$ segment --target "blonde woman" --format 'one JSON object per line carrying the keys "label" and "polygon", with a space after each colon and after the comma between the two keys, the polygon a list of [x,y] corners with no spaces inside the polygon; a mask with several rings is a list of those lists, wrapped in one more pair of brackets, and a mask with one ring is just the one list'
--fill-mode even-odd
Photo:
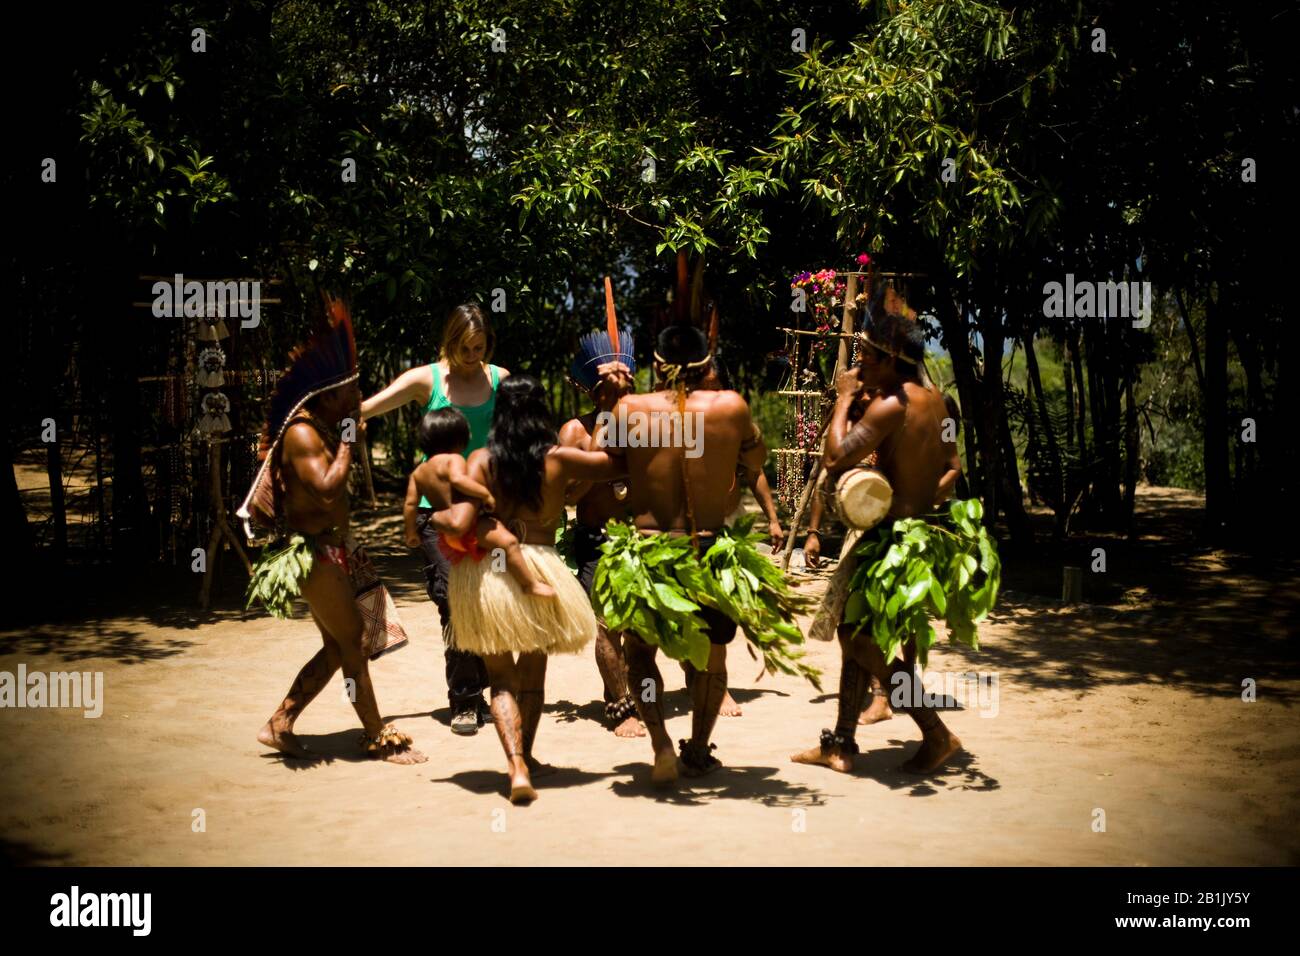
{"label": "blonde woman", "polygon": [[[378,417],[413,401],[425,412],[450,406],[463,413],[469,424],[471,437],[464,456],[486,445],[496,403],[497,387],[511,372],[489,363],[494,338],[487,318],[477,303],[465,303],[452,310],[445,324],[438,361],[406,370],[384,389],[362,402],[362,420]],[[472,735],[492,717],[483,695],[488,682],[482,658],[453,648],[450,607],[447,599],[448,562],[437,546],[438,532],[428,524],[432,511],[427,500],[421,499],[417,525],[426,562],[424,569],[429,597],[436,604],[444,633],[446,676],[452,713],[451,730],[460,735]]]}

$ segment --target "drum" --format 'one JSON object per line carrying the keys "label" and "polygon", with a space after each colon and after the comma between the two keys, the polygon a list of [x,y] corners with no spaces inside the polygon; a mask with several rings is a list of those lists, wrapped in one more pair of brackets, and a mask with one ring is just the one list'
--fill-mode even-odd
{"label": "drum", "polygon": [[850,469],[840,476],[835,485],[835,498],[837,511],[842,521],[851,528],[865,531],[875,526],[888,514],[892,501],[892,489],[888,481],[879,470],[859,467]]}

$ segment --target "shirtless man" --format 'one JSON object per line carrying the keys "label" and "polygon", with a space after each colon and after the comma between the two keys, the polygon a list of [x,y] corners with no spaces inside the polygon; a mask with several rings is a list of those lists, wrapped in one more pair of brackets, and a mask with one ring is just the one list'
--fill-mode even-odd
{"label": "shirtless man", "polygon": [[[576,526],[574,530],[574,554],[579,570],[579,581],[589,595],[600,546],[606,538],[605,525],[611,518],[624,518],[628,484],[625,479],[609,482],[574,482],[567,491],[566,501],[576,505]],[[625,362],[596,363],[602,356],[599,350],[586,350],[595,352],[588,360],[585,354],[576,358],[570,373],[574,382],[588,394],[595,406],[591,411],[565,423],[559,431],[559,445],[586,451],[594,450],[593,437],[597,430],[596,417],[603,412],[611,412],[623,396],[634,389],[633,367]],[[603,682],[606,717],[613,722],[615,735],[621,737],[646,736],[629,688],[622,633],[610,634],[601,621],[595,642],[596,663]],[[624,330],[619,336],[627,362],[631,361],[631,334]]]}
{"label": "shirtless man", "polygon": [[[821,524],[826,508],[827,485],[823,485],[812,497],[808,527],[804,544],[805,561],[809,567],[816,568],[820,567],[821,549]],[[888,695],[877,677],[871,673],[868,701],[859,718],[859,725],[868,725],[891,719],[894,714],[889,704]],[[848,412],[847,419],[848,424],[856,424],[861,418],[870,397],[865,388]]]}
{"label": "shirtless man", "polygon": [[[830,480],[878,450],[878,467],[889,480],[894,493],[887,521],[930,513],[951,491],[961,470],[956,443],[943,441],[943,420],[949,414],[941,393],[920,383],[919,370],[925,343],[909,307],[890,293],[879,300],[865,328],[862,361],[858,367],[841,373],[836,382],[837,398],[826,440],[824,462]],[[868,628],[854,637],[852,627],[841,625],[842,667],[836,732],[823,734],[821,746],[791,756],[795,762],[827,766],[839,772],[850,772],[857,749],[854,735],[871,674],[887,686],[894,671],[914,675],[916,647],[914,638],[905,643],[903,656],[888,667]],[[942,766],[961,746],[960,740],[950,732],[932,708],[900,706],[920,727],[924,739],[916,754],[902,766],[911,772],[928,773]],[[848,429],[849,408],[864,387],[875,394],[858,423]]]}
{"label": "shirtless man", "polygon": [[274,454],[272,480],[280,482],[283,516],[288,528],[305,536],[313,549],[312,569],[300,586],[324,645],[300,671],[283,702],[258,735],[259,742],[292,757],[313,757],[292,732],[295,721],[341,667],[345,677],[352,682],[352,704],[364,727],[363,743],[370,754],[398,764],[425,763],[426,756],[410,748],[410,738],[383,724],[362,645],[363,627],[347,568],[349,505],[347,481],[353,446],[337,436],[340,421],[346,417],[360,422],[360,395],[355,380],[324,392],[308,402],[289,427]]}
{"label": "shirtless man", "polygon": [[[698,388],[712,363],[705,334],[690,326],[671,326],[660,335],[655,357],[657,373],[671,385],[679,378],[684,385],[684,413],[700,423],[694,437],[702,454],[688,458],[680,447],[628,447],[609,451],[625,453],[630,486],[627,509],[641,534],[698,534],[700,549],[707,548],[727,517],[727,506],[738,463],[755,472],[761,469],[767,450],[752,420],[748,405],[739,393]],[[719,612],[705,606],[699,614],[707,623],[710,645],[707,669],[700,671],[688,664],[688,687],[692,702],[692,734],[682,747],[683,767],[690,776],[716,769],[718,762],[709,756],[709,740],[727,691],[726,651],[738,625]],[[662,699],[665,686],[655,660],[657,649],[630,632],[624,641],[631,686],[651,691],[634,695],[654,748],[653,784],[666,787],[678,779],[677,756],[665,726]],[[679,392],[671,388],[648,394],[623,396],[616,411],[627,416],[666,416],[679,411]]]}

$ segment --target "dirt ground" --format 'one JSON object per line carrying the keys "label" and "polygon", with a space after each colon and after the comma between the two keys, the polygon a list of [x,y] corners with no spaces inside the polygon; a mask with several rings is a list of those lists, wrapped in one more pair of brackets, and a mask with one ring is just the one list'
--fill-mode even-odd
{"label": "dirt ground", "polygon": [[[226,558],[225,610],[201,616],[187,591],[139,580],[135,599],[106,600],[97,612],[52,608],[48,625],[0,629],[0,671],[102,670],[106,687],[103,717],[55,709],[0,709],[0,857],[17,863],[107,865],[528,864],[793,865],[886,864],[1235,865],[1300,863],[1300,751],[1295,562],[1196,549],[1191,537],[1201,500],[1183,491],[1142,489],[1136,543],[1113,542],[1105,576],[1086,571],[1085,598],[1105,602],[1059,607],[1060,561],[1023,561],[983,632],[979,653],[939,644],[930,672],[988,672],[998,675],[998,713],[990,718],[969,707],[945,718],[968,747],[949,772],[921,779],[895,769],[917,746],[920,734],[905,716],[859,731],[862,753],[851,776],[788,760],[834,722],[838,648],[818,643],[810,653],[826,673],[825,694],[791,678],[762,678],[739,639],[730,653],[731,684],[745,716],[720,719],[715,738],[725,769],[666,794],[650,790],[648,740],[615,738],[601,723],[601,687],[591,653],[552,659],[537,753],[563,770],[536,781],[541,799],[520,809],[506,801],[502,751],[490,727],[467,739],[449,733],[441,639],[415,558],[401,546],[394,508],[372,523],[366,536],[386,573],[413,641],[372,668],[382,710],[432,758],[417,768],[372,763],[356,755],[359,726],[337,678],[298,723],[308,745],[331,756],[315,764],[281,760],[253,738],[319,640],[309,619],[282,622],[236,610],[239,585]],[[670,733],[686,737],[690,724],[678,669],[669,666]],[[810,594],[825,586],[825,573],[803,579]],[[1255,681],[1257,701],[1242,701],[1245,679]],[[138,598],[164,591],[163,604]]]}

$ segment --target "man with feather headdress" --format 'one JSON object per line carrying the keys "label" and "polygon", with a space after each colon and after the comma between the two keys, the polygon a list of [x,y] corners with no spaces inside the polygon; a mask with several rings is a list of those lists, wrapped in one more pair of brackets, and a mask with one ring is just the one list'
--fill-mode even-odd
{"label": "man with feather headdress", "polygon": [[[594,409],[569,421],[559,430],[559,444],[592,451],[601,413],[611,413],[623,395],[634,390],[635,360],[631,330],[618,328],[610,283],[607,277],[607,328],[583,335],[570,369],[570,380],[593,400]],[[583,588],[590,594],[601,545],[606,541],[605,523],[626,516],[627,480],[619,479],[614,481],[576,483],[567,490],[567,502],[576,505],[576,520],[572,530],[573,556]],[[595,643],[597,665],[604,687],[605,715],[618,737],[645,736],[629,686],[620,632],[610,632],[601,624]]]}
{"label": "man with feather headdress", "polygon": [[362,746],[369,755],[400,764],[422,763],[428,758],[411,748],[411,738],[382,722],[368,668],[363,619],[357,605],[350,564],[357,552],[349,530],[348,472],[352,461],[352,445],[342,426],[345,420],[361,421],[355,344],[348,310],[340,301],[327,299],[325,326],[290,356],[290,367],[276,384],[259,453],[261,464],[247,498],[237,512],[252,540],[256,524],[272,538],[255,566],[249,589],[249,603],[259,599],[274,616],[290,617],[294,598],[305,598],[324,644],[298,674],[283,702],[258,735],[259,742],[294,758],[313,757],[292,732],[295,721],[340,668],[350,683],[349,695],[363,725]]}
{"label": "man with feather headdress", "polygon": [[695,454],[688,454],[685,441],[613,443],[608,452],[625,456],[630,483],[627,505],[630,522],[610,522],[594,576],[591,601],[610,629],[625,631],[625,655],[638,709],[655,752],[651,780],[656,786],[671,786],[678,777],[678,756],[666,728],[662,701],[664,684],[654,658],[658,650],[686,664],[692,707],[692,736],[680,741],[682,771],[696,777],[720,767],[709,741],[727,691],[726,649],[740,626],[768,672],[798,674],[816,682],[820,674],[800,660],[802,636],[791,618],[800,605],[779,569],[755,548],[759,535],[751,534],[752,516],[727,527],[728,505],[738,462],[753,470],[761,469],[767,451],[744,398],[734,391],[705,388],[712,367],[713,339],[689,321],[703,309],[687,309],[685,258],[678,262],[677,320],[659,335],[654,357],[660,391],[623,396],[612,417],[631,424],[628,439],[644,421],[673,420],[684,440],[689,420],[695,423]]}

